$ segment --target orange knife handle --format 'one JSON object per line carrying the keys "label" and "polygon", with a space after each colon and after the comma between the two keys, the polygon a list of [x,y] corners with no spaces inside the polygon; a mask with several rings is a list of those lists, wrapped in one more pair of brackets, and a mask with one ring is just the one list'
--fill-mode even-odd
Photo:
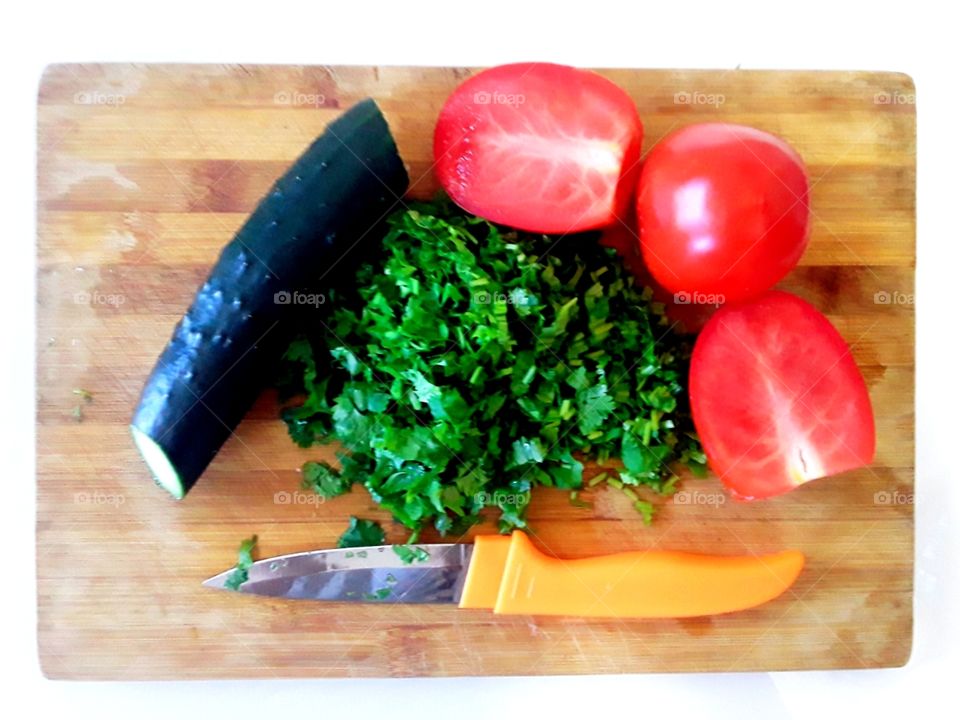
{"label": "orange knife handle", "polygon": [[488,609],[492,610],[495,606],[506,563],[507,556],[512,540],[510,536],[500,535],[483,535],[476,537],[459,605],[460,608]]}
{"label": "orange knife handle", "polygon": [[738,611],[759,605],[777,597],[793,584],[804,564],[804,556],[799,551],[787,551],[765,556],[726,557],[664,551],[635,551],[583,559],[563,560],[541,554],[524,533],[515,531],[511,537],[494,609],[499,614],[560,615],[588,617],[645,618],[672,618],[702,616]]}

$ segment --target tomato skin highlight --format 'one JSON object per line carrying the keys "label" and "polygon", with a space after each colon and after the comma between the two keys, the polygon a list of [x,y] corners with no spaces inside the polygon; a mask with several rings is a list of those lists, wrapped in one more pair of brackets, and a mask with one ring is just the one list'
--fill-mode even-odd
{"label": "tomato skin highlight", "polygon": [[722,307],[707,323],[694,345],[690,371],[690,400],[694,423],[712,470],[736,498],[748,500],[771,497],[788,491],[805,482],[871,464],[875,454],[875,423],[867,387],[845,341],[825,316],[804,300],[785,292],[772,291],[753,301]]}
{"label": "tomato skin highlight", "polygon": [[547,63],[519,63],[486,69],[464,81],[448,98],[440,113],[434,136],[435,172],[448,195],[461,207],[486,219],[528,231],[548,233],[570,233],[610,226],[627,213],[636,189],[643,129],[634,101],[616,84],[591,71]]}
{"label": "tomato skin highlight", "polygon": [[649,152],[639,180],[637,206],[643,259],[658,282],[672,292],[724,297],[727,303],[759,296],[786,275],[797,264],[808,243],[810,231],[809,182],[802,159],[792,147],[779,137],[755,128],[725,123],[706,123],[687,126],[668,135]]}

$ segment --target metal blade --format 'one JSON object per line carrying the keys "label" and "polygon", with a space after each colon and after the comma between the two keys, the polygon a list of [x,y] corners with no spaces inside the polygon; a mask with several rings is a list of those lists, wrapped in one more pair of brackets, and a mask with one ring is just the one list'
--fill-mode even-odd
{"label": "metal blade", "polygon": [[[248,580],[239,587],[239,592],[281,598],[355,602],[458,603],[472,552],[472,545],[459,543],[410,546],[414,550],[419,549],[426,553],[407,565],[391,545],[362,548],[321,550],[292,554],[259,560],[250,567]],[[204,581],[203,586],[216,589],[226,589],[225,584],[232,573],[232,569]]]}

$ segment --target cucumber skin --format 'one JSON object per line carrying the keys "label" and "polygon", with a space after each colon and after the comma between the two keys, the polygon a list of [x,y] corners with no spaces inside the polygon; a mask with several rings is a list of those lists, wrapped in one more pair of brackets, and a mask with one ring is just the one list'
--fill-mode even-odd
{"label": "cucumber skin", "polygon": [[275,302],[275,294],[286,291],[320,292],[352,279],[354,269],[370,250],[375,251],[382,234],[376,226],[405,193],[409,180],[388,127],[376,104],[368,98],[334,121],[275,184],[224,250],[159,358],[143,390],[131,424],[158,443],[176,470],[186,495],[258,397],[285,349],[297,320],[326,309],[324,305],[309,308]]}

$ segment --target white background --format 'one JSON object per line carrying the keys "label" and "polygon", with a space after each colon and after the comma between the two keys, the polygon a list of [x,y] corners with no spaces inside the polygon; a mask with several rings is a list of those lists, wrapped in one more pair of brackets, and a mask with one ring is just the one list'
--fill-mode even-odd
{"label": "white background", "polygon": [[[0,444],[2,571],[0,578],[0,674],[4,679],[4,706],[74,718],[222,716],[236,718],[289,711],[310,717],[536,716],[547,711],[562,717],[610,712],[665,717],[869,717],[909,717],[934,707],[953,707],[960,657],[958,565],[957,380],[957,317],[958,169],[958,41],[955,22],[919,3],[757,3],[754,8],[723,2],[684,5],[664,1],[656,10],[633,0],[535,3],[510,2],[436,3],[432,9],[413,2],[281,3],[121,2],[73,2],[61,5],[28,1],[5,4],[0,53],[2,212],[0,295],[2,382]],[[891,70],[912,74],[917,86],[919,169],[917,301],[917,507],[916,634],[911,664],[899,670],[770,674],[365,681],[166,683],[52,683],[40,676],[35,645],[33,398],[35,145],[35,95],[42,67],[49,62],[112,61],[169,61],[265,63],[485,65],[525,59],[557,61],[586,66]]]}

